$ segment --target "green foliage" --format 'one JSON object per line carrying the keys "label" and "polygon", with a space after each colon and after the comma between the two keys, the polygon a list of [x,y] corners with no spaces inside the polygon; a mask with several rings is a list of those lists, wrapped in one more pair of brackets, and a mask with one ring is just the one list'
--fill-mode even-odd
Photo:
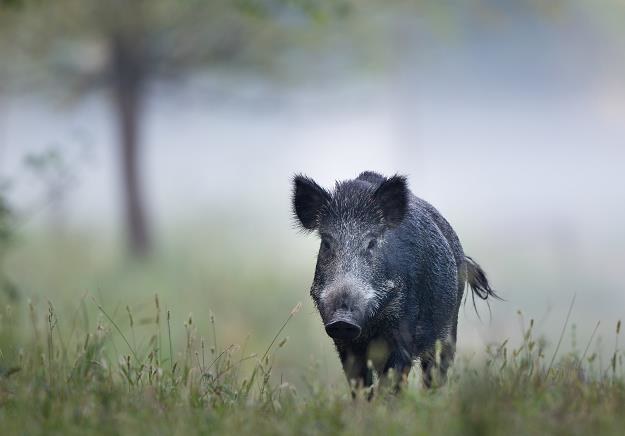
{"label": "green foliage", "polygon": [[12,231],[11,220],[12,222],[12,214],[9,207],[8,202],[4,196],[2,191],[0,191],[0,250],[4,249],[7,246],[11,239]]}
{"label": "green foliage", "polygon": [[21,4],[21,0],[0,0],[0,6],[7,7],[13,7]]}
{"label": "green foliage", "polygon": [[5,187],[0,184],[0,304],[7,299],[13,301],[17,299],[18,293],[16,286],[8,279],[4,270],[5,259],[10,245],[13,242],[15,221],[13,213],[6,198],[5,191]]}
{"label": "green foliage", "polygon": [[330,0],[318,2],[303,0],[212,0],[208,2],[199,0],[135,0],[131,2],[120,0],[101,1],[95,0],[59,0],[52,2],[25,2],[0,30],[0,49],[17,61],[6,67],[15,82],[20,83],[31,81],[41,85],[51,81],[45,89],[62,88],[74,95],[80,95],[86,91],[111,86],[114,43],[118,41],[130,49],[145,81],[174,79],[191,72],[207,69],[226,68],[269,73],[282,70],[281,59],[289,50],[300,48],[311,49],[310,45],[300,45],[302,36],[309,39],[311,27],[345,15],[349,8],[348,0]]}
{"label": "green foliage", "polygon": [[[189,316],[184,323],[185,334],[182,343],[172,343],[170,326],[176,322],[155,296],[151,317],[139,322],[131,308],[113,314],[94,301],[83,299],[77,303],[73,316],[59,313],[51,302],[41,309],[30,303],[31,331],[14,353],[0,353],[0,427],[8,434],[187,434],[191,433],[248,434],[481,434],[620,434],[625,418],[621,412],[625,402],[625,380],[624,353],[618,349],[619,322],[614,356],[608,368],[599,368],[594,355],[567,354],[553,364],[546,354],[544,341],[534,338],[532,321],[520,345],[513,347],[507,342],[487,348],[485,363],[473,363],[460,357],[446,386],[432,391],[421,390],[414,376],[397,397],[378,387],[371,402],[358,395],[353,400],[346,386],[328,387],[318,368],[297,370],[306,381],[304,390],[296,390],[291,384],[272,375],[274,363],[290,352],[284,333],[288,331],[288,323],[299,310],[299,305],[285,316],[286,320],[264,351],[254,353],[244,347],[219,345],[214,317],[209,315],[209,331],[202,337],[193,317]],[[77,321],[77,315],[87,303],[98,308],[99,315],[91,328],[88,320]],[[135,330],[141,322],[150,331],[145,341],[137,337]],[[3,311],[0,328],[4,330],[12,322]],[[0,343],[1,350],[7,350],[7,343]]]}
{"label": "green foliage", "polygon": [[26,0],[0,0],[0,8],[15,9],[16,9],[24,5],[25,1]]}

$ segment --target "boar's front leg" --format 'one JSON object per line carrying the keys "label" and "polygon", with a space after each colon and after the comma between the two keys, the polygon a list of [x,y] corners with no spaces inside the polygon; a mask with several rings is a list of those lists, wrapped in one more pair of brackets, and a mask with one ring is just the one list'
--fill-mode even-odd
{"label": "boar's front leg", "polygon": [[407,383],[409,374],[412,366],[412,359],[403,355],[397,350],[392,352],[384,368],[380,381],[381,385],[389,388],[392,392],[397,393],[401,390],[402,386]]}
{"label": "boar's front leg", "polygon": [[367,365],[367,356],[366,349],[352,348],[337,347],[343,368],[348,381],[353,388],[357,388],[370,387],[373,383],[373,374]]}

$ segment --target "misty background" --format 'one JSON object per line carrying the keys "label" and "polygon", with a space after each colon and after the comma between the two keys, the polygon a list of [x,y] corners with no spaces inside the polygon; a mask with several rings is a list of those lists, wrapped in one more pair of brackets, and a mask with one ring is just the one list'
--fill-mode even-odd
{"label": "misty background", "polygon": [[[208,311],[214,312],[221,342],[242,343],[249,334],[251,344],[266,344],[298,301],[305,305],[287,329],[290,344],[281,352],[280,365],[285,374],[296,374],[303,364],[319,364],[323,371],[340,378],[339,364],[308,295],[319,241],[312,235],[303,235],[295,228],[290,206],[291,176],[302,172],[327,187],[366,170],[407,175],[413,192],[439,209],[457,231],[466,252],[482,265],[505,302],[493,302],[491,312],[479,301],[481,321],[469,303],[460,311],[459,352],[478,358],[486,344],[520,336],[533,317],[536,330],[553,345],[559,337],[572,297],[577,295],[563,349],[584,348],[598,320],[598,338],[611,337],[617,320],[625,315],[625,230],[625,26],[625,8],[616,1],[555,2],[549,8],[530,1],[490,2],[320,2],[318,9],[305,2],[244,2],[234,8],[226,2],[189,2],[188,10],[177,11],[175,3],[134,1],[135,17],[114,1],[105,11],[87,10],[98,2],[66,2],[64,10],[19,1],[0,16],[0,157],[1,191],[17,214],[16,237],[2,258],[2,270],[18,290],[16,301],[52,302],[71,308],[89,292],[123,319],[126,304],[145,315],[156,292],[180,328],[191,311],[200,332],[209,328]],[[128,169],[129,146],[136,165]]]}

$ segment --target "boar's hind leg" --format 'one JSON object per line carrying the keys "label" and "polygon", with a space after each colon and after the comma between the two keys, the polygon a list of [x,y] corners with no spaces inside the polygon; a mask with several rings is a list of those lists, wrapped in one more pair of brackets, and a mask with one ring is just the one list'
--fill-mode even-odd
{"label": "boar's hind leg", "polygon": [[446,381],[448,368],[453,362],[455,351],[455,344],[450,341],[441,342],[439,358],[437,359],[435,347],[423,353],[420,358],[420,362],[422,370],[422,376],[423,384],[425,388],[437,387],[443,385]]}

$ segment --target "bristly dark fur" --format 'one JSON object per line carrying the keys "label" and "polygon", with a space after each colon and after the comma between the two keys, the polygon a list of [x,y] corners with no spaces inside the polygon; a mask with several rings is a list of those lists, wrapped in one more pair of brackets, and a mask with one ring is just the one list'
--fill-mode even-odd
{"label": "bristly dark fur", "polygon": [[467,268],[467,282],[473,293],[483,300],[486,300],[490,297],[500,300],[502,300],[491,287],[489,283],[486,275],[482,268],[469,256],[465,256]]}
{"label": "bristly dark fur", "polygon": [[385,181],[386,179],[387,178],[378,173],[370,171],[364,171],[356,178],[359,180],[367,181],[373,184],[378,185]]}
{"label": "bristly dark fur", "polygon": [[[382,377],[392,369],[395,374],[406,376],[415,359],[419,359],[423,370],[423,381],[426,386],[444,380],[447,369],[454,359],[459,309],[468,283],[475,306],[475,295],[488,302],[489,297],[499,298],[490,285],[481,267],[472,259],[465,255],[458,237],[449,223],[433,206],[410,193],[405,176],[396,175],[388,178],[371,171],[365,171],[355,179],[338,182],[332,191],[325,190],[308,177],[298,175],[294,177],[293,210],[302,228],[308,231],[317,230],[321,239],[311,294],[328,333],[333,339],[348,379],[369,386],[373,379],[369,362]],[[437,357],[437,343],[443,345]],[[371,349],[381,351],[370,356]]]}
{"label": "bristly dark fur", "polygon": [[[475,296],[485,301],[489,310],[490,315],[490,305],[488,301],[489,298],[494,298],[503,302],[503,299],[492,289],[485,273],[479,264],[477,264],[470,256],[465,256],[465,262],[467,270],[467,283],[471,290],[471,294],[472,304],[477,315],[481,319],[475,300]],[[465,298],[465,302],[468,296]]]}
{"label": "bristly dark fur", "polygon": [[375,192],[374,197],[376,201],[381,207],[385,222],[390,228],[398,226],[403,220],[408,210],[409,198],[409,192],[407,186],[407,179],[402,176],[396,175],[383,181],[379,186]]}
{"label": "bristly dark fur", "polygon": [[319,214],[324,205],[330,201],[331,197],[330,193],[321,187],[312,179],[298,174],[293,177],[293,184],[292,203],[294,217],[301,226],[302,230],[311,231],[318,227]]}

